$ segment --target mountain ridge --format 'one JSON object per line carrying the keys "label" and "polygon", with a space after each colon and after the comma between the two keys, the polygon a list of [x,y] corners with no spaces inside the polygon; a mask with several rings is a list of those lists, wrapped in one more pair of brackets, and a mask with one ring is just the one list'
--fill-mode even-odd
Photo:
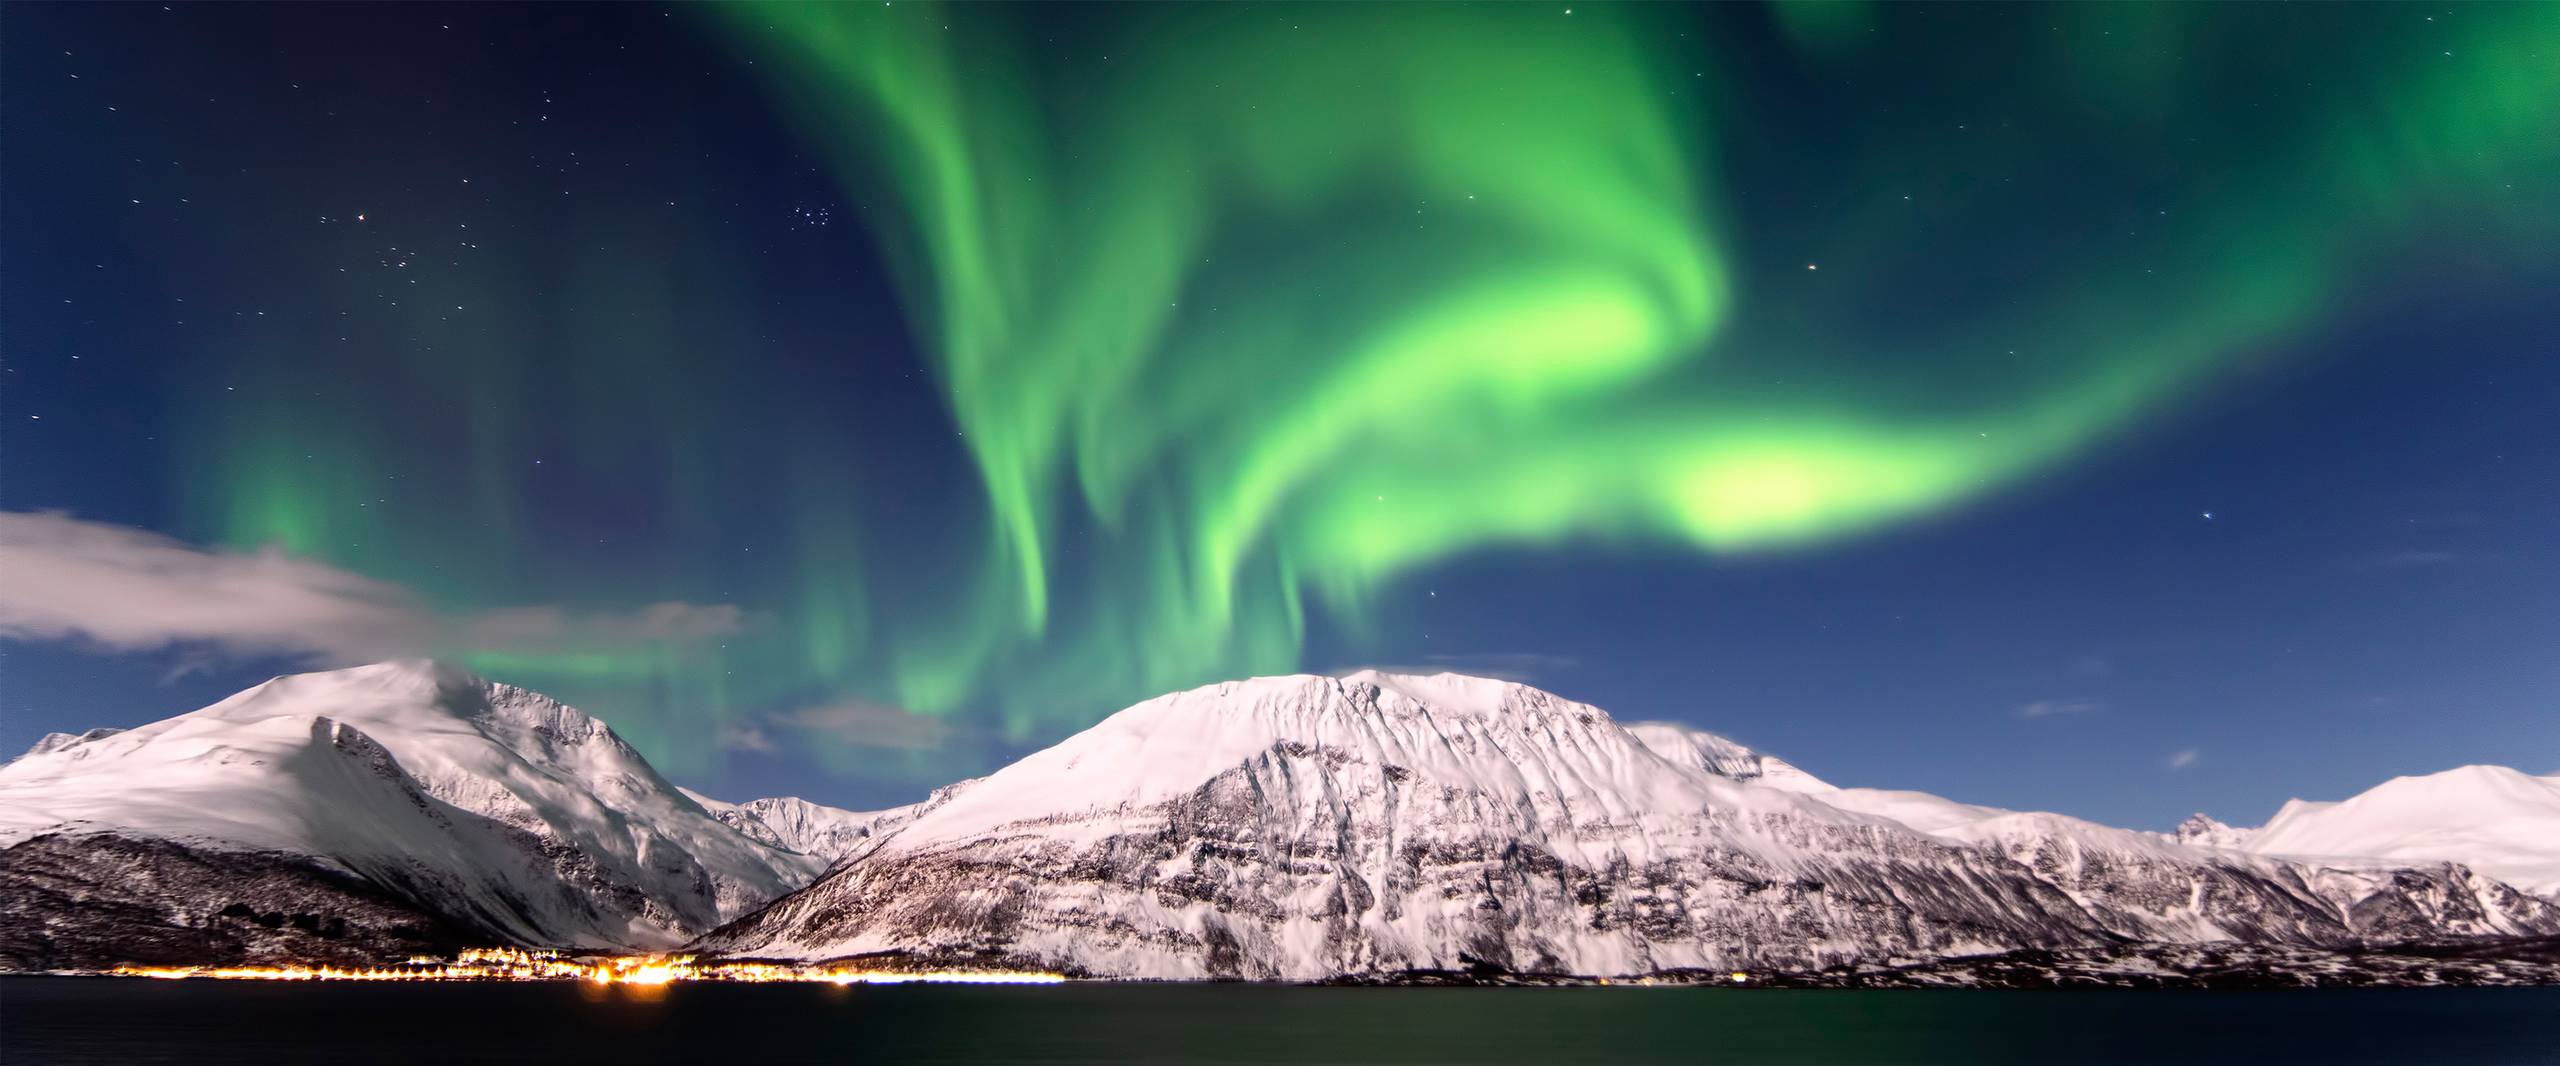
{"label": "mountain ridge", "polygon": [[[2259,831],[2193,819],[2177,833],[2133,832],[2047,812],[2002,810],[1915,792],[1835,786],[1785,761],[1691,726],[1617,722],[1603,710],[1521,684],[1461,675],[1291,675],[1220,683],[1141,702],[992,774],[947,786],[910,806],[857,813],[783,796],[728,803],[670,784],[602,722],[548,698],[426,661],[280,677],[197,711],[137,727],[50,735],[0,770],[0,968],[375,958],[475,943],[818,959],[884,954],[946,964],[1034,967],[1094,976],[1335,980],[1423,973],[1628,975],[1746,969],[1794,972],[1976,956],[2081,958],[2127,945],[2255,945],[2286,959],[2383,942],[2527,941],[2560,933],[2560,905],[2456,860],[2463,838],[2423,832],[2488,793],[2534,801],[2560,783],[2495,767],[2394,780],[2348,802],[2291,804]],[[2338,825],[2391,828],[2400,858],[2263,855],[2262,837],[2348,839]]]}
{"label": "mountain ridge", "polygon": [[1362,673],[1337,678],[1303,675],[1226,682],[1139,703],[914,813],[825,877],[701,939],[700,950],[793,959],[882,955],[999,959],[1106,977],[1320,980],[1361,973],[1482,969],[1610,975],[1724,967],[1806,969],[1879,957],[1920,957],[2142,941],[2348,945],[2369,937],[2521,935],[2560,929],[2560,909],[2452,865],[2377,878],[2183,847],[2161,837],[2038,812],[2007,812],[1911,793],[1832,788],[1807,774],[1767,784],[1769,762],[1722,738],[1705,749],[1678,730],[1650,729],[1674,751],[1668,758],[1598,709],[1507,681]]}

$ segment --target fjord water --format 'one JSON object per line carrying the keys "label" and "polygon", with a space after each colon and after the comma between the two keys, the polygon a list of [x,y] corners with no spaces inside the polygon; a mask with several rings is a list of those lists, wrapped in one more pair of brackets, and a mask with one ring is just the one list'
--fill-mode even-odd
{"label": "fjord water", "polygon": [[418,1062],[724,1062],[1503,1063],[1850,1062],[1873,1063],[2098,1062],[2551,1062],[2560,1047],[2560,988],[2298,990],[2254,992],[2092,991],[1799,991],[1699,988],[1347,988],[1222,985],[1085,985],[1041,987],[687,985],[639,991],[564,984],[342,985],[81,978],[0,978],[0,1063]]}

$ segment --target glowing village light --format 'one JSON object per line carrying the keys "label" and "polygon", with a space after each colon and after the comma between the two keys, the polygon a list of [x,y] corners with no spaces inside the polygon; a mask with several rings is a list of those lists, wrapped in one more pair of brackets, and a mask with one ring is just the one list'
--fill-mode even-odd
{"label": "glowing village light", "polygon": [[601,986],[624,985],[644,989],[684,982],[877,984],[930,983],[989,984],[1057,984],[1068,980],[1064,975],[1038,972],[937,970],[929,971],[863,970],[757,962],[699,962],[692,956],[569,957],[557,952],[504,948],[469,948],[449,960],[432,956],[413,956],[398,964],[351,968],[299,965],[259,967],[118,967],[111,975],[167,979],[327,981],[581,981]]}

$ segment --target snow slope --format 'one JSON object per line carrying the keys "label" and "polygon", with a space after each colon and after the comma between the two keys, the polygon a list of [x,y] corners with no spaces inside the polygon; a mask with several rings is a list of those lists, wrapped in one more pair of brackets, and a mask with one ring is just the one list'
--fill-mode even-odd
{"label": "snow slope", "polygon": [[1674,723],[1641,721],[1623,727],[1654,752],[1675,763],[1701,768],[1716,775],[1747,783],[1801,793],[1833,792],[1834,786],[1777,757],[1756,752],[1719,735]]}
{"label": "snow slope", "polygon": [[[1617,975],[1681,968],[1805,968],[1854,959],[1919,957],[2142,940],[2348,944],[2370,931],[2295,865],[2246,855],[2229,860],[2145,834],[1898,793],[1834,790],[1710,735],[1651,726],[1649,743],[1596,709],[1517,684],[1467,677],[1363,674],[1254,678],[1152,699],[976,782],[938,794],[816,883],[697,942],[703,950],[806,960],[886,953],[1134,977],[1299,979],[1487,966],[1516,971]],[[2433,908],[2385,906],[2392,933],[2560,932],[2560,912],[2533,900],[2473,904],[2486,888],[2422,874],[2367,886],[2370,894],[2421,894]]]}
{"label": "snow slope", "polygon": [[397,662],[275,679],[201,710],[132,729],[65,742],[52,738],[0,770],[0,849],[45,836],[162,840],[201,852],[296,856],[347,873],[463,925],[527,944],[654,949],[678,943],[814,877],[824,862],[751,839],[716,819],[669,784],[603,723],[537,694],[425,662]]}
{"label": "snow slope", "polygon": [[2506,767],[2475,765],[2427,775],[2395,778],[2348,800],[2332,803],[2292,801],[2244,841],[2245,849],[2261,854],[2331,860],[2362,858],[2395,864],[2457,862],[2524,889],[2547,895],[2560,895],[2560,778],[2531,776]]}

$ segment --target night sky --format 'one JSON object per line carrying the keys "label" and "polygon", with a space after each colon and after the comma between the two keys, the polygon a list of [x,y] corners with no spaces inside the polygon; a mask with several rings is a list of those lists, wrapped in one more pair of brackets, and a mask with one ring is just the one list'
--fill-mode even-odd
{"label": "night sky", "polygon": [[2477,762],[2560,769],[2560,5],[980,6],[8,5],[0,25],[0,744],[181,713],[280,671],[433,654],[599,713],[673,777],[711,793],[881,806],[993,768],[1148,695],[1244,675],[1380,666],[1514,676],[1633,719],[1680,719],[1781,754],[1828,779],[2161,828],[2194,809],[2253,824],[2289,795],[2334,799],[2390,777]]}

